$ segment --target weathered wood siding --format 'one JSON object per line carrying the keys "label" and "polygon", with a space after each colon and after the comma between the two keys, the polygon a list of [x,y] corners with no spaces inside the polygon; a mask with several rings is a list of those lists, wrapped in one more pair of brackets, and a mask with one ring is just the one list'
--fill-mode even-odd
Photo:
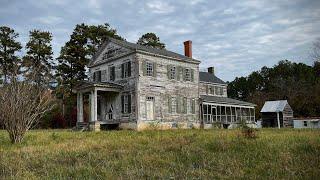
{"label": "weathered wood siding", "polygon": [[[134,54],[128,54],[121,57],[113,58],[97,66],[90,68],[90,75],[92,78],[92,74],[97,71],[101,71],[101,82],[112,82],[120,84],[124,86],[124,90],[119,93],[99,93],[101,94],[105,94],[107,105],[106,112],[110,108],[110,104],[113,104],[114,111],[113,115],[115,120],[119,120],[122,122],[134,122],[137,120],[136,105],[136,85],[138,78],[138,69],[136,65],[136,59]],[[131,94],[131,113],[127,114],[121,114],[121,94]],[[123,63],[131,61],[131,76],[126,78],[121,77],[122,72],[121,71],[121,66]],[[113,81],[110,80],[110,67],[115,66],[115,80]],[[102,56],[98,57],[102,60]]]}
{"label": "weathered wood siding", "polygon": [[[199,91],[200,95],[208,95],[222,97],[227,97],[227,85],[223,84],[212,83],[208,82],[200,82],[199,85]],[[223,89],[223,94],[221,95],[216,93],[214,94],[210,94],[209,90],[209,86],[220,87],[224,88]]]}
{"label": "weathered wood siding", "polygon": [[[198,104],[199,96],[199,91],[198,87],[199,79],[199,65],[194,63],[186,62],[178,60],[173,60],[162,57],[158,57],[149,55],[141,54],[137,54],[137,57],[139,65],[139,79],[137,88],[139,121],[146,121],[146,97],[154,97],[155,119],[153,120],[164,122],[199,122],[199,108]],[[190,107],[190,99],[195,99],[195,110],[194,114],[189,111],[186,113],[169,113],[169,97],[183,97],[187,98],[188,107]],[[192,68],[194,77],[192,82],[188,81],[183,81],[180,73],[180,80],[170,79],[168,77],[168,65],[173,65],[179,67]],[[150,62],[155,63],[155,72],[156,72],[154,76],[145,76],[143,72],[144,64],[146,61]]]}

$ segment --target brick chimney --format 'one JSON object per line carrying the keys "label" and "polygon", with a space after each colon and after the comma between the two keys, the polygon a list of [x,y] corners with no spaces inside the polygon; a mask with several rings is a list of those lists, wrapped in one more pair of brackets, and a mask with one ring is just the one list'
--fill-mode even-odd
{"label": "brick chimney", "polygon": [[184,46],[185,56],[192,58],[192,42],[193,41],[189,40],[184,42]]}
{"label": "brick chimney", "polygon": [[214,74],[214,67],[209,67],[208,69],[208,73],[215,75]]}

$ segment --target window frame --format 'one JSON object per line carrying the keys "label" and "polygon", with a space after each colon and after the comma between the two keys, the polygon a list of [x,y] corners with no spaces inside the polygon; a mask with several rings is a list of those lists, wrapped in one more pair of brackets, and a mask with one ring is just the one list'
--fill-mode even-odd
{"label": "window frame", "polygon": [[152,66],[154,66],[152,62],[146,61],[145,65],[146,71],[146,76],[153,76],[154,72],[154,67]]}
{"label": "window frame", "polygon": [[176,66],[171,66],[170,69],[169,77],[171,79],[169,80],[176,79],[177,67]]}
{"label": "window frame", "polygon": [[184,74],[185,78],[185,81],[190,81],[191,83],[192,80],[192,76],[191,78],[192,75],[191,70],[192,72],[191,68],[185,68]]}

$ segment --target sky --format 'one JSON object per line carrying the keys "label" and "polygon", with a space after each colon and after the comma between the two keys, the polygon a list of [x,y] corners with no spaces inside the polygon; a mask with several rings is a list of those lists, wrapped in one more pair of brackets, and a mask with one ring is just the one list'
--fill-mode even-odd
{"label": "sky", "polygon": [[0,26],[9,26],[19,33],[19,40],[24,46],[28,40],[29,31],[35,29],[50,31],[53,35],[52,44],[55,58],[59,53],[61,48],[69,38],[76,24],[84,23],[94,25],[108,23],[117,30],[118,34],[130,42],[136,42],[141,35],[150,32],[155,32],[166,45],[167,49],[184,55],[183,42],[191,39],[193,47],[193,57],[201,61],[200,70],[205,71],[207,67],[214,66],[216,75],[226,81],[232,81],[235,77],[246,76],[264,66],[272,67],[280,60],[286,59],[296,62],[301,62],[312,65],[311,55],[313,41],[320,37],[320,0],[261,0],[257,1],[249,0],[242,1],[238,0],[226,0],[222,1],[208,0],[174,0],[170,1],[144,0],[11,0],[0,0]]}

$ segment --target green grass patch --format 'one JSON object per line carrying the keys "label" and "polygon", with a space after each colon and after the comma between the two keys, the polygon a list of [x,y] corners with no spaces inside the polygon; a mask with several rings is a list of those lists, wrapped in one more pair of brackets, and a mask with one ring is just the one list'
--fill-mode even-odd
{"label": "green grass patch", "polygon": [[6,132],[0,130],[0,179],[108,179],[112,178],[123,179],[207,179],[226,178],[239,179],[259,179],[263,178],[274,179],[318,179],[320,175],[320,130],[270,129],[263,129],[258,132],[258,138],[250,139],[242,138],[240,130],[215,130],[183,130],[149,131],[138,132],[134,131],[75,132],[64,130],[37,130],[28,132],[24,140],[21,144],[12,145]]}

